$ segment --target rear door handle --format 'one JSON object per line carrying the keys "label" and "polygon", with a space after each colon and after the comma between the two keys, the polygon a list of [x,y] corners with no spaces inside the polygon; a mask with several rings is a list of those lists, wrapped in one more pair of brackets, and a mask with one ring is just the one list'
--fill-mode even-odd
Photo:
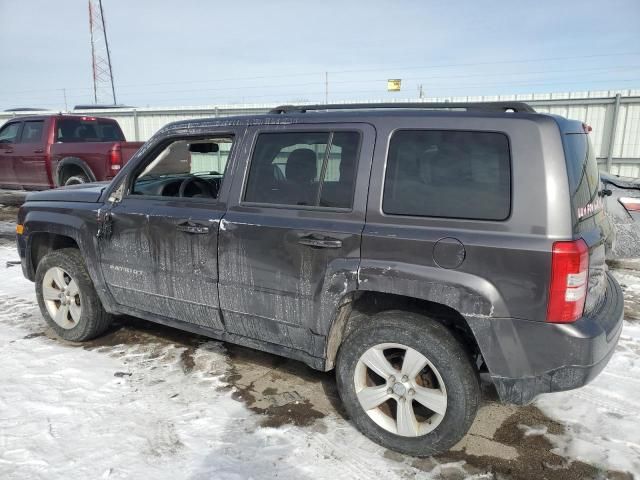
{"label": "rear door handle", "polygon": [[42,149],[37,149],[32,153],[42,153],[45,151]]}
{"label": "rear door handle", "polygon": [[310,235],[310,236],[301,237],[298,241],[299,244],[318,248],[342,248],[342,241],[338,239],[327,237],[319,237]]}
{"label": "rear door handle", "polygon": [[193,222],[187,222],[176,225],[177,230],[183,232],[193,234],[208,234],[210,231],[209,227],[205,225],[192,223]]}

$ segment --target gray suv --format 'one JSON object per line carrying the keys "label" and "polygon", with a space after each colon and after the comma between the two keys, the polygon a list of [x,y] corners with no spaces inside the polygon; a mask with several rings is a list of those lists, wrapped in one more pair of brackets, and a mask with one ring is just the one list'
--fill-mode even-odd
{"label": "gray suv", "polygon": [[335,370],[339,391],[351,421],[369,438],[391,449],[413,455],[428,455],[446,451],[463,437],[473,422],[480,401],[479,374],[488,373],[502,401],[524,405],[540,394],[580,387],[596,377],[613,354],[622,326],[623,300],[620,287],[606,271],[604,213],[598,170],[585,124],[540,113],[523,103],[283,106],[263,115],[189,120],[166,125],[138,151],[111,183],[89,184],[30,194],[19,214],[18,245],[25,276],[34,281],[44,320],[64,339],[81,342],[106,331],[112,315],[130,315],[299,360],[318,370]]}

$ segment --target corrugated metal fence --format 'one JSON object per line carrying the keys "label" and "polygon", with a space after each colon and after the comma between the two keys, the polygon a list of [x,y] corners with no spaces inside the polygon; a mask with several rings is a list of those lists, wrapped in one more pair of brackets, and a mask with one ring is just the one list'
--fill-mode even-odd
{"label": "corrugated metal fence", "polygon": [[[640,177],[640,90],[622,90],[618,91],[595,91],[583,92],[457,97],[412,99],[404,99],[396,101],[453,102],[469,102],[517,100],[531,104],[537,111],[558,114],[568,118],[581,120],[593,127],[592,138],[598,160],[602,167],[618,175]],[[73,113],[108,117],[116,119],[120,124],[127,138],[131,140],[146,140],[164,125],[170,122],[187,119],[263,113],[274,107],[274,104],[227,105],[192,107],[158,108],[134,108],[103,110],[90,110],[74,111]],[[27,112],[0,112],[0,124],[17,115],[23,115]]]}

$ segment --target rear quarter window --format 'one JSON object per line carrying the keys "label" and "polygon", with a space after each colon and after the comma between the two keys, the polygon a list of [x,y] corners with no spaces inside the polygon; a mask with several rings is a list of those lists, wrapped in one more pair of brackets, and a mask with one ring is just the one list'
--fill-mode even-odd
{"label": "rear quarter window", "polygon": [[493,132],[420,130],[405,130],[395,132],[390,141],[384,186],[383,207],[384,214],[488,220],[504,220],[509,217],[511,206],[511,167],[509,143],[506,134]]}
{"label": "rear quarter window", "polygon": [[602,202],[598,195],[599,185],[599,173],[596,159],[588,134],[564,134],[564,145],[571,199],[576,216],[579,220],[589,216],[602,208]]}

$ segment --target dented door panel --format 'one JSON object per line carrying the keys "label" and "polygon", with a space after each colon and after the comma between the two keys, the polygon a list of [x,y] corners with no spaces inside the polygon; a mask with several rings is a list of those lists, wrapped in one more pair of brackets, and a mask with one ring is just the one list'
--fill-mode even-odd
{"label": "dented door panel", "polygon": [[360,261],[361,234],[364,227],[367,190],[375,140],[375,130],[370,124],[345,124],[317,125],[296,125],[295,130],[324,131],[357,130],[362,135],[356,170],[354,203],[351,210],[310,207],[258,205],[240,202],[253,146],[259,133],[278,131],[278,127],[252,127],[248,131],[233,181],[227,213],[221,223],[219,238],[219,280],[220,302],[227,331],[252,338],[305,351],[317,357],[323,356],[327,336],[341,300],[347,295],[357,289],[357,273]]}

